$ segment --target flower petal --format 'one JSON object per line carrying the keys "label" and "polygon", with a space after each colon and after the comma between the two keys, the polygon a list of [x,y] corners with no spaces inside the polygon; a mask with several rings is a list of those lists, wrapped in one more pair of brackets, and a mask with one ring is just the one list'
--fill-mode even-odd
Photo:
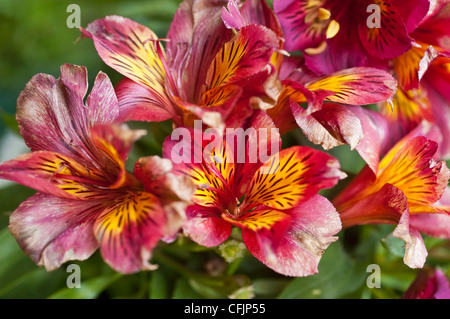
{"label": "flower petal", "polygon": [[34,76],[28,83],[18,98],[17,109],[17,120],[21,134],[32,151],[42,150],[58,152],[66,156],[70,156],[80,161],[90,154],[88,137],[86,138],[91,127],[102,124],[112,123],[118,115],[118,105],[111,82],[104,73],[99,73],[94,84],[92,91],[87,100],[89,108],[84,107],[83,100],[87,90],[87,70],[83,67],[66,64],[61,67],[61,77],[57,80],[50,75],[40,74]]}
{"label": "flower petal", "polygon": [[225,241],[231,234],[232,228],[230,223],[221,218],[220,211],[216,208],[205,207],[197,205],[191,205],[187,211],[187,221],[184,223],[183,228],[184,233],[188,236],[195,242],[206,247],[214,247],[219,245]]}
{"label": "flower petal", "polygon": [[278,42],[276,36],[271,30],[259,25],[250,25],[242,28],[234,39],[226,43],[217,54],[212,62],[207,74],[206,83],[208,90],[205,94],[210,90],[213,90],[224,85],[244,81],[250,76],[256,74],[269,63],[273,52],[278,46]]}
{"label": "flower petal", "polygon": [[102,196],[98,191],[98,186],[107,187],[110,181],[97,171],[89,170],[84,166],[70,158],[54,152],[38,151],[19,156],[15,159],[2,163],[0,167],[0,177],[6,179],[16,182],[35,189],[44,193],[51,194],[62,197],[73,198],[88,198]]}
{"label": "flower petal", "polygon": [[103,19],[97,20],[89,24],[86,29],[81,28],[82,34],[87,37],[92,38],[97,51],[104,62],[109,66],[133,81],[140,83],[152,91],[157,106],[162,107],[170,102],[165,92],[165,84],[166,72],[162,61],[158,52],[159,43],[156,34],[149,29],[129,19],[118,16],[109,16]]}
{"label": "flower petal", "polygon": [[261,204],[276,209],[284,210],[292,208],[300,202],[306,200],[322,189],[334,186],[345,174],[339,170],[339,162],[334,158],[325,153],[306,147],[297,146],[283,150],[278,154],[270,158],[255,174],[252,181],[249,186],[245,201],[249,205]]}
{"label": "flower petal", "polygon": [[367,52],[378,58],[387,59],[392,59],[399,56],[411,48],[413,42],[409,35],[404,22],[397,8],[388,1],[374,0],[374,4],[380,8],[380,15],[379,19],[380,23],[380,27],[370,28],[365,24],[361,23],[358,26],[359,37]]}
{"label": "flower petal", "polygon": [[342,224],[344,228],[350,227],[356,225],[360,225],[376,223],[387,224],[385,223],[397,224],[401,216],[408,208],[407,199],[403,192],[396,187],[390,184],[385,184],[381,189],[374,193],[366,194],[362,198],[359,192],[352,190],[353,186],[360,188],[365,181],[363,177],[358,177],[358,184],[356,180],[347,188],[351,191],[349,193],[343,192],[333,200],[333,203],[340,214]]}
{"label": "flower petal", "polygon": [[233,216],[232,214],[224,213],[222,214],[222,218],[232,224],[242,229],[243,233],[247,232],[255,235],[255,239],[258,243],[258,245],[264,249],[264,254],[269,256],[274,255],[279,245],[283,238],[283,234],[285,233],[291,222],[291,216],[281,211],[275,210],[261,210],[257,208],[249,212],[245,212],[238,216]]}
{"label": "flower petal", "polygon": [[387,100],[390,100],[395,93],[397,82],[389,73],[379,69],[363,67],[355,67],[336,72],[327,76],[319,78],[312,82],[304,84],[307,89],[316,92],[325,91],[325,100],[340,103],[355,105],[365,105]]}
{"label": "flower petal", "polygon": [[151,89],[127,78],[123,78],[116,87],[116,92],[120,107],[120,114],[116,121],[122,122],[131,121],[153,121],[158,122],[167,120],[173,118],[176,113],[173,106],[169,103],[162,104],[155,92]]}
{"label": "flower petal", "polygon": [[115,270],[122,273],[132,273],[142,270],[152,270],[157,267],[149,263],[152,254],[152,250],[162,237],[173,235],[168,233],[166,229],[166,215],[157,197],[150,193],[144,192],[138,192],[132,193],[130,192],[115,199],[115,203],[105,208],[97,218],[94,225],[94,232],[96,237],[99,242],[102,255],[104,260]]}
{"label": "flower petal", "polygon": [[[212,134],[213,140],[218,144],[211,145],[206,142],[207,138],[202,136],[202,130],[191,130],[183,128],[188,136],[187,138],[183,136],[181,141],[177,143],[173,138],[173,135],[165,140],[163,148],[163,152],[164,158],[171,159],[174,164],[174,172],[175,174],[188,176],[196,186],[197,189],[193,197],[193,201],[198,205],[210,207],[221,207],[221,203],[229,199],[228,196],[232,196],[232,191],[230,191],[230,187],[233,183],[235,168],[234,155],[220,134]],[[199,144],[199,137],[202,144]]]}
{"label": "flower petal", "polygon": [[[306,276],[314,274],[318,272],[318,264],[325,249],[338,238],[334,236],[341,230],[341,225],[338,214],[335,209],[327,199],[319,195],[315,195],[289,211],[284,212],[290,215],[290,223],[287,229],[283,227],[278,230],[275,228],[273,233],[269,232],[256,232],[247,228],[243,228],[242,233],[244,242],[249,250],[253,255],[267,266],[277,272],[286,276]],[[266,249],[268,246],[262,245],[275,240],[278,243],[275,251]]]}
{"label": "flower petal", "polygon": [[380,162],[377,183],[373,187],[378,187],[385,183],[389,183],[397,187],[403,191],[408,199],[410,213],[414,211],[416,206],[431,205],[439,200],[443,193],[448,183],[450,172],[443,161],[436,163],[433,159],[438,147],[437,143],[422,136],[418,136],[410,139],[405,142],[401,141],[395,146],[391,150]]}
{"label": "flower petal", "polygon": [[[280,151],[282,143],[279,131],[269,116],[263,110],[255,110],[252,116],[244,123],[242,131],[234,130],[233,134],[239,136],[239,132],[242,132],[244,136],[238,137],[235,154],[239,156],[240,145],[244,145],[244,157],[235,159],[235,170],[234,187],[237,199],[241,197],[246,193],[248,186],[257,170],[263,165],[270,156],[274,155]],[[227,139],[232,135],[228,132]]]}
{"label": "flower petal", "polygon": [[430,8],[430,1],[426,0],[415,0],[406,2],[401,0],[390,0],[391,4],[395,7],[401,16],[405,24],[407,31],[410,32],[414,31],[418,25],[422,22],[423,18],[426,16]]}
{"label": "flower petal", "polygon": [[274,10],[282,26],[286,40],[285,50],[292,51],[301,50],[312,47],[317,47],[325,38],[325,32],[328,26],[329,20],[311,19],[311,17],[317,16],[323,2],[321,1],[297,0],[274,0]]}
{"label": "flower petal", "polygon": [[205,0],[199,0],[195,1],[183,1],[180,5],[176,13],[168,33],[169,42],[167,44],[167,52],[168,56],[173,63],[172,71],[177,75],[173,76],[178,80],[177,86],[179,90],[178,94],[181,99],[193,103],[198,103],[197,99],[204,91],[204,85],[208,70],[216,55],[226,42],[230,41],[233,36],[233,32],[226,28],[221,17],[221,9],[228,4],[226,0],[213,1]]}
{"label": "flower petal", "polygon": [[393,232],[393,236],[401,239],[405,241],[405,252],[403,260],[406,265],[412,268],[421,268],[424,266],[428,253],[422,238],[418,230],[410,226],[409,221],[410,214],[406,211],[402,215],[397,226]]}
{"label": "flower petal", "polygon": [[34,262],[50,271],[57,268],[67,261],[72,260],[86,260],[98,247],[98,243],[92,231],[95,218],[104,207],[101,201],[83,201],[67,199],[41,193],[37,193],[22,203],[11,215],[9,229],[21,247]]}

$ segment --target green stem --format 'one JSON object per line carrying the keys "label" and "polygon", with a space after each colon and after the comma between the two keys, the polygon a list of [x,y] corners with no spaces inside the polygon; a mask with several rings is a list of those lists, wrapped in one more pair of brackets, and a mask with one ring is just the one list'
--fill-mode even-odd
{"label": "green stem", "polygon": [[222,278],[214,278],[208,277],[200,273],[191,270],[187,268],[180,264],[172,258],[162,253],[158,250],[153,251],[153,256],[157,263],[164,265],[167,267],[180,274],[188,279],[193,279],[200,283],[213,287],[222,288],[226,285]]}

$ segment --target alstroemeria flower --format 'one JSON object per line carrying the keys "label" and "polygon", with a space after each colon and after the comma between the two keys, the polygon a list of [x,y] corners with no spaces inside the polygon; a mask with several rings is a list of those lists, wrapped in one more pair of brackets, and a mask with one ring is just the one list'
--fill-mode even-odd
{"label": "alstroemeria flower", "polygon": [[[306,276],[316,273],[319,260],[327,246],[336,240],[341,227],[337,212],[326,198],[318,194],[320,189],[332,187],[345,175],[339,169],[339,161],[323,152],[306,147],[297,146],[275,152],[266,160],[253,160],[249,154],[261,154],[273,145],[281,146],[279,135],[261,132],[275,128],[269,117],[261,111],[257,111],[244,126],[246,137],[245,142],[233,147],[231,143],[235,137],[229,134],[222,137],[213,149],[206,148],[206,141],[177,141],[169,137],[163,148],[164,156],[172,159],[181,155],[182,161],[177,159],[173,169],[181,175],[190,176],[197,186],[197,190],[193,198],[194,204],[187,209],[187,219],[183,226],[184,233],[197,243],[204,246],[213,247],[223,243],[230,235],[234,225],[241,229],[243,242],[254,256],[274,271],[289,276]],[[193,150],[197,146],[201,146],[207,157],[200,161]],[[179,142],[192,152],[180,152]],[[245,154],[240,154],[239,147],[245,146]],[[271,137],[269,140],[260,136]],[[239,161],[239,156],[246,160]]]}
{"label": "alstroemeria flower", "polygon": [[380,112],[388,119],[390,128],[390,136],[393,143],[399,140],[425,120],[437,124],[442,133],[443,140],[440,146],[443,158],[450,158],[450,106],[450,58],[450,47],[448,40],[450,33],[448,26],[450,22],[450,3],[436,2],[434,6],[411,34],[417,44],[402,55],[392,60],[392,72],[398,80],[399,88],[393,99],[393,107],[387,107],[383,102],[379,106]]}
{"label": "alstroemeria flower", "polygon": [[302,62],[291,59],[284,59],[281,65],[280,76],[283,87],[274,106],[266,110],[283,133],[299,127],[310,141],[328,150],[339,145],[348,144],[352,149],[356,149],[363,159],[375,170],[378,163],[379,155],[384,146],[383,142],[387,134],[387,122],[381,115],[376,112],[361,106],[384,101],[390,101],[396,90],[396,80],[387,72],[374,68],[360,67],[347,69],[324,76],[319,77],[311,72]]}
{"label": "alstroemeria flower", "polygon": [[[125,76],[116,89],[121,109],[120,120],[160,121],[171,119],[176,126],[192,126],[194,120],[200,118],[205,124],[215,127],[223,125],[238,127],[252,112],[251,97],[265,94],[267,82],[274,70],[270,62],[272,56],[279,48],[280,39],[273,31],[261,25],[253,24],[244,26],[237,31],[227,28],[221,16],[222,10],[227,5],[227,1],[187,0],[181,3],[175,15],[166,39],[160,41],[153,32],[144,26],[123,17],[111,16],[92,22],[82,31],[83,35],[92,38],[99,54],[105,63]],[[161,42],[167,45],[163,48]]]}
{"label": "alstroemeria flower", "polygon": [[388,152],[380,162],[376,173],[367,167],[363,169],[347,187],[332,201],[341,216],[343,227],[375,223],[387,223],[397,225],[392,235],[406,241],[404,263],[413,268],[419,268],[423,266],[427,256],[427,252],[420,234],[421,232],[431,236],[446,238],[450,238],[450,206],[448,185],[450,172],[444,161],[436,161],[439,138],[439,133],[435,127],[422,125],[400,141]]}
{"label": "alstroemeria flower", "polygon": [[[272,58],[279,84],[273,86],[270,97],[272,101],[266,100],[266,105],[260,105],[272,118],[282,134],[294,129],[300,127],[308,139],[314,143],[322,145],[327,150],[339,145],[348,144],[353,149],[357,149],[361,156],[374,168],[378,165],[378,158],[386,132],[387,127],[385,119],[375,112],[357,106],[391,100],[396,90],[396,81],[388,72],[374,68],[364,67],[351,68],[320,77],[313,73],[304,65],[303,60],[296,58],[288,58],[279,53]],[[245,2],[238,11],[240,1],[230,0],[227,9],[223,9],[222,17],[228,26],[238,29],[251,22],[261,24],[279,34],[280,28],[274,12],[263,5],[256,11],[256,5],[251,6],[252,10],[248,10],[248,3],[261,2],[257,0]],[[249,12],[262,12],[259,20],[250,17]],[[306,108],[302,107],[306,103]]]}
{"label": "alstroemeria flower", "polygon": [[286,40],[286,51],[301,50],[305,55],[307,65],[318,74],[327,74],[350,67],[367,66],[385,68],[389,60],[397,57],[404,53],[415,45],[410,34],[427,13],[430,5],[429,0],[414,0],[406,2],[399,0],[348,0],[344,1],[328,0],[274,0],[274,8],[282,26]]}
{"label": "alstroemeria flower", "polygon": [[14,181],[37,190],[36,194],[25,201],[10,216],[10,230],[22,248],[34,262],[48,270],[55,269],[68,260],[85,260],[100,247],[103,259],[115,270],[124,273],[130,273],[146,269],[154,269],[155,265],[149,263],[153,249],[160,239],[168,239],[177,232],[185,216],[184,209],[190,201],[193,189],[189,181],[175,176],[171,173],[171,161],[154,156],[140,159],[135,165],[135,176],[125,169],[125,162],[133,143],[146,132],[141,130],[131,130],[127,126],[114,124],[119,114],[119,106],[110,79],[103,73],[99,73],[85,104],[83,100],[87,90],[87,70],[83,67],[65,64],[61,68],[61,77],[57,79],[50,75],[38,74],[31,79],[19,96],[17,107],[17,119],[20,131],[31,152],[0,164],[0,177]]}
{"label": "alstroemeria flower", "polygon": [[446,277],[444,273],[439,269],[428,268],[426,269],[421,269],[418,273],[416,278],[404,294],[402,299],[450,299],[450,288],[449,281]]}

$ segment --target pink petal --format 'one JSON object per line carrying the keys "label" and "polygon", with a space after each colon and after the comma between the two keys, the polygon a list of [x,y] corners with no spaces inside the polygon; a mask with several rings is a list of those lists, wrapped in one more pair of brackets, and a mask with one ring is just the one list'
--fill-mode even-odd
{"label": "pink petal", "polygon": [[98,247],[98,243],[93,233],[93,226],[95,218],[103,208],[102,202],[90,201],[83,201],[66,199],[40,193],[38,193],[22,203],[11,215],[9,229],[21,247],[30,257],[37,264],[45,267],[49,271],[57,268],[67,261],[72,260],[86,260]]}
{"label": "pink petal", "polygon": [[416,28],[422,21],[427,14],[430,7],[430,0],[415,0],[406,2],[401,0],[390,0],[391,3],[397,10],[405,24],[406,28],[409,33],[413,32]]}
{"label": "pink petal", "polygon": [[[358,26],[358,34],[362,44],[369,54],[377,58],[388,59],[392,59],[397,57],[409,50],[412,46],[413,41],[409,36],[407,29],[397,8],[389,3],[388,1],[376,3],[380,6],[380,28],[368,28],[367,23],[360,23]],[[417,23],[417,21],[411,20],[409,24]]]}
{"label": "pink petal", "polygon": [[90,152],[83,137],[93,125],[109,123],[114,121],[118,114],[118,105],[111,83],[105,74],[100,73],[97,77],[91,93],[88,98],[89,108],[84,107],[83,99],[87,89],[87,72],[85,68],[66,64],[61,67],[61,76],[58,81],[50,75],[38,74],[30,80],[18,98],[17,111],[17,120],[21,134],[32,151],[41,150],[55,151],[65,155],[79,159],[83,157],[82,153]]}
{"label": "pink petal", "polygon": [[119,103],[120,116],[116,120],[121,122],[130,121],[151,121],[158,122],[170,119],[174,116],[175,112],[174,108],[171,103],[161,104],[159,100],[159,96],[155,96],[155,92],[142,85],[127,78],[122,79],[116,87],[116,92]]}
{"label": "pink petal", "polygon": [[241,15],[239,11],[238,5],[236,0],[229,0],[228,3],[227,8],[222,8],[222,12],[221,15],[224,22],[227,28],[231,29],[232,28],[238,30],[244,26],[245,24],[244,20]]}
{"label": "pink petal", "polygon": [[184,223],[183,228],[184,233],[197,243],[206,247],[214,247],[219,245],[225,241],[230,236],[232,228],[230,223],[224,220],[220,216],[221,212],[217,209],[193,205],[188,208],[187,213],[187,221]]}
{"label": "pink petal", "polygon": [[[249,118],[243,126],[242,132],[247,135],[245,142],[245,159],[241,161],[236,160],[235,185],[236,195],[239,199],[247,190],[252,177],[259,168],[265,161],[264,157],[268,158],[281,150],[281,137],[278,129],[274,124],[270,117],[262,110],[258,110]],[[250,159],[252,152],[257,153],[257,159]],[[239,130],[234,130],[233,132],[239,132]]]}
{"label": "pink petal", "polygon": [[[341,225],[338,214],[329,201],[320,195],[316,195],[309,200],[302,203],[290,211],[291,219],[291,223],[285,232],[272,234],[269,233],[259,234],[244,228],[242,233],[244,242],[251,253],[267,266],[277,272],[286,276],[306,276],[314,274],[318,272],[318,264],[325,249],[338,238],[334,236],[341,230]],[[266,248],[259,244],[271,240],[275,236],[280,236],[276,251],[268,252]],[[260,240],[259,236],[267,236]]]}
{"label": "pink petal", "polygon": [[54,151],[63,156],[71,158],[74,162],[85,163],[89,169],[97,169],[105,163],[101,163],[104,156],[98,155],[91,136],[91,130],[93,126],[113,123],[118,115],[118,105],[111,82],[105,74],[99,73],[96,78],[93,88],[86,101],[88,107],[84,106],[83,99],[87,89],[87,72],[85,68],[66,64],[61,67],[61,77],[57,80],[50,76],[39,74],[32,78],[22,92],[18,99],[17,116],[20,131],[26,142],[32,151]]}
{"label": "pink petal", "polygon": [[280,23],[274,12],[265,0],[249,0],[244,2],[241,7],[240,12],[241,15],[246,24],[257,24],[262,25],[270,29],[275,32],[278,37],[282,38],[283,34]]}
{"label": "pink petal", "polygon": [[156,266],[148,263],[152,256],[152,251],[161,238],[173,236],[175,233],[169,233],[168,230],[174,231],[172,227],[167,227],[167,220],[165,212],[157,197],[150,193],[144,192],[130,192],[123,194],[119,194],[114,201],[109,203],[97,218],[94,225],[94,233],[100,245],[100,248],[103,259],[116,271],[127,274],[137,272],[141,270],[154,270]]}
{"label": "pink petal", "polygon": [[319,4],[314,3],[310,5],[307,1],[299,0],[274,0],[274,10],[281,24],[286,42],[285,47],[286,50],[291,51],[302,50],[311,47],[317,47],[325,38],[326,24],[323,25],[323,30],[315,31],[309,22],[305,21],[309,11],[318,10]]}
{"label": "pink petal", "polygon": [[405,211],[402,215],[396,228],[394,229],[393,236],[401,239],[405,241],[405,252],[403,260],[406,265],[412,268],[421,268],[424,266],[428,253],[422,238],[418,230],[410,226],[409,220],[410,216],[408,211]]}
{"label": "pink petal", "polygon": [[230,40],[233,36],[232,31],[226,28],[221,17],[221,10],[228,2],[224,0],[213,2],[205,0],[200,0],[192,2],[186,1],[181,3],[174,18],[169,31],[168,36],[170,40],[167,51],[173,61],[173,70],[178,80],[177,84],[179,97],[183,100],[193,103],[197,103],[196,98],[201,95],[201,91],[206,79],[207,72],[214,58],[224,44]]}

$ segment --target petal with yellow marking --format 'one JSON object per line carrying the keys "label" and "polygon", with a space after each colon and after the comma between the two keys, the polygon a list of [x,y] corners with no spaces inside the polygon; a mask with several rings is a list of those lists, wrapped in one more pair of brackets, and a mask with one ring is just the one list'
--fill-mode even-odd
{"label": "petal with yellow marking", "polygon": [[295,146],[281,151],[280,153],[272,157],[257,171],[248,187],[248,192],[245,199],[246,204],[252,206],[259,204],[282,210],[289,209],[318,192],[321,189],[334,186],[343,175],[339,168],[339,162],[334,158],[323,152],[318,151],[308,147]]}
{"label": "petal with yellow marking", "polygon": [[443,193],[450,177],[450,172],[446,166],[445,162],[435,162],[433,159],[438,147],[437,143],[422,136],[418,136],[411,139],[404,143],[400,143],[401,148],[395,147],[384,157],[380,163],[377,181],[372,187],[376,188],[388,183],[393,185],[402,190],[408,199],[409,207],[425,205],[431,205],[439,200]]}
{"label": "petal with yellow marking", "polygon": [[88,168],[76,162],[70,158],[54,152],[38,151],[19,156],[15,159],[5,162],[0,167],[0,177],[6,179],[10,180],[35,189],[44,193],[51,194],[58,196],[71,198],[90,199],[106,196],[106,193],[101,191],[99,187],[106,188],[110,182],[107,177],[97,170],[93,168]]}
{"label": "petal with yellow marking", "polygon": [[152,255],[152,250],[161,238],[167,235],[165,231],[166,216],[157,197],[147,192],[132,192],[122,195],[116,198],[115,203],[106,208],[97,219],[94,225],[94,232],[100,244],[100,247],[103,258],[112,268],[121,273],[133,273],[142,270],[150,270],[155,269],[155,265],[151,265],[149,261]]}
{"label": "petal with yellow marking", "polygon": [[378,21],[380,26],[368,27],[367,22],[363,20],[361,20],[367,23],[360,23],[358,26],[358,31],[361,42],[367,51],[375,57],[386,59],[392,59],[397,57],[404,53],[412,47],[412,40],[409,36],[403,20],[397,8],[392,5],[389,1],[383,0],[375,0],[371,2],[379,7],[379,16],[370,16],[369,19],[371,18],[375,19],[375,25]]}
{"label": "petal with yellow marking", "polygon": [[206,89],[203,95],[203,104],[209,104],[207,97],[213,97],[217,95],[207,91],[214,90],[225,85],[236,83],[243,81],[250,76],[260,72],[270,61],[272,54],[278,47],[278,41],[274,33],[270,30],[262,26],[250,25],[242,28],[236,37],[230,41],[226,43],[216,55],[209,68],[206,79]]}
{"label": "petal with yellow marking", "polygon": [[388,73],[380,69],[365,67],[355,67],[336,72],[305,84],[306,88],[314,92],[325,92],[324,99],[328,101],[353,105],[365,105],[388,100],[395,94],[397,83],[395,79]]}
{"label": "petal with yellow marking", "polygon": [[92,38],[95,46],[100,56],[107,65],[134,81],[140,83],[151,90],[158,97],[159,103],[164,104],[168,99],[165,92],[165,82],[166,74],[164,66],[158,51],[161,50],[156,34],[146,27],[126,18],[118,16],[109,16],[103,19],[97,20],[89,24],[86,29],[82,29],[83,36]]}

